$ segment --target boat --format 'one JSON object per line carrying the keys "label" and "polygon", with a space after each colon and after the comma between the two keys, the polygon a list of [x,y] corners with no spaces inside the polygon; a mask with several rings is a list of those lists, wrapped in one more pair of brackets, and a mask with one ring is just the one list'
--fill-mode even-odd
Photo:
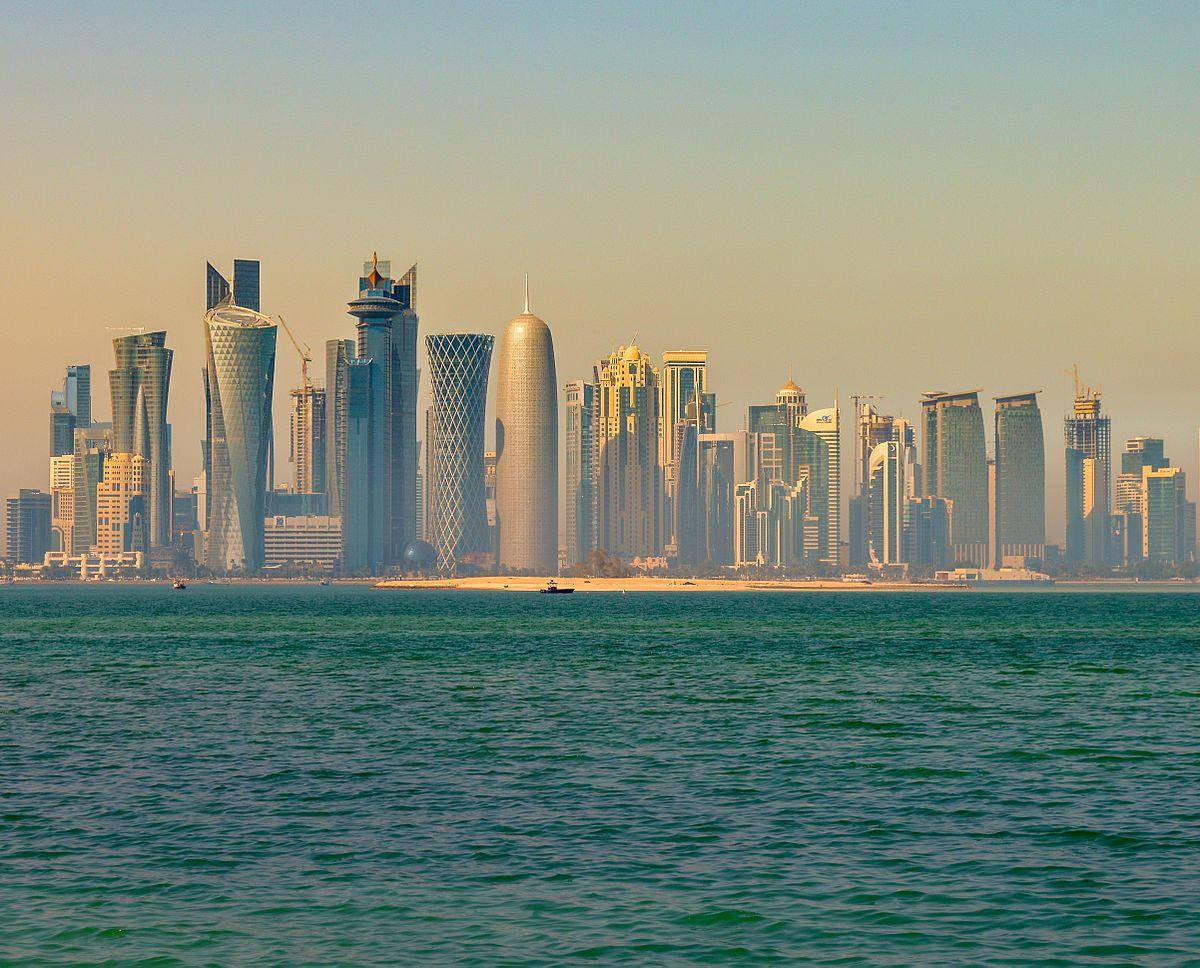
{"label": "boat", "polygon": [[172,587],[176,590],[182,590],[188,588],[185,582],[182,578],[178,578],[173,581]]}
{"label": "boat", "polygon": [[559,587],[555,580],[551,579],[544,588],[539,589],[539,594],[567,594],[575,592],[573,587]]}

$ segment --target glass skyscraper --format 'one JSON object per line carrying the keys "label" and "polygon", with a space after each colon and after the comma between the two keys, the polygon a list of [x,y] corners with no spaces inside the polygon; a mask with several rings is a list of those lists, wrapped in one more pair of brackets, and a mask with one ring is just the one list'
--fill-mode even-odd
{"label": "glass skyscraper", "polygon": [[170,480],[171,463],[169,426],[166,419],[173,355],[173,351],[165,347],[166,332],[158,331],[113,339],[116,366],[109,374],[113,422],[113,449],[115,453],[140,455],[149,461],[147,488],[150,543],[155,546],[167,547],[171,542],[172,498]]}
{"label": "glass skyscraper", "polygon": [[434,477],[430,483],[432,514],[430,540],[436,550],[439,570],[454,572],[468,556],[486,554],[490,548],[485,503],[484,462],[484,416],[488,378],[494,338],[487,334],[452,333],[426,336],[433,403],[431,461]]}
{"label": "glass skyscraper", "polygon": [[565,528],[564,541],[567,564],[574,564],[585,560],[596,547],[598,526],[596,492],[596,432],[598,389],[596,384],[583,381],[572,381],[563,388],[565,421],[564,445],[565,461]]}
{"label": "glass skyscraper", "polygon": [[982,567],[987,563],[989,540],[988,475],[984,424],[977,391],[955,393],[927,392],[921,402],[923,413],[923,469],[925,494],[950,500],[952,545],[955,561]]}
{"label": "glass skyscraper", "polygon": [[259,570],[263,563],[263,538],[272,426],[271,414],[277,326],[268,318],[249,308],[233,305],[227,299],[206,313],[207,388],[211,406],[210,453],[208,567],[216,572]]}
{"label": "glass skyscraper", "polygon": [[1036,391],[995,398],[995,429],[994,448],[996,480],[995,485],[995,535],[996,561],[990,564],[1000,568],[1005,557],[1043,559],[1045,550],[1045,459],[1043,425]]}
{"label": "glass skyscraper", "polygon": [[1066,497],[1066,555],[1068,561],[1100,568],[1106,562],[1111,508],[1110,486],[1111,478],[1111,420],[1102,413],[1100,391],[1084,386],[1077,386],[1073,415],[1064,419],[1067,492]]}

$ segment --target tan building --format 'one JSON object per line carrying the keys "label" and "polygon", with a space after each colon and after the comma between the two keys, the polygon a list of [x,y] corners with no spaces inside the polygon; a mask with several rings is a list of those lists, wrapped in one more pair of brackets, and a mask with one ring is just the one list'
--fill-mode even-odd
{"label": "tan building", "polygon": [[97,518],[95,550],[103,555],[147,550],[149,538],[149,461],[140,455],[117,453],[108,456],[104,463],[104,477],[97,485]]}
{"label": "tan building", "polygon": [[625,559],[659,555],[662,550],[662,482],[659,455],[660,404],[659,373],[648,356],[635,344],[620,348],[596,365],[597,417],[594,430],[598,455],[596,465],[600,549]]}
{"label": "tan building", "polygon": [[325,491],[325,446],[326,400],[325,390],[306,385],[291,390],[290,439],[289,459],[294,465],[294,489],[301,493],[320,493]]}
{"label": "tan building", "polygon": [[51,529],[51,550],[70,553],[72,545],[75,509],[75,458],[73,454],[65,454],[50,459]]}

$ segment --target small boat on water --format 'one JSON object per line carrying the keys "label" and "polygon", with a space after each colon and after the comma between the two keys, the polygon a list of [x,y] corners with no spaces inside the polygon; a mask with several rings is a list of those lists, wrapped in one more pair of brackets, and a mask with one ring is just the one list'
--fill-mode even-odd
{"label": "small boat on water", "polygon": [[555,580],[551,579],[544,588],[539,589],[539,594],[566,594],[573,593],[575,589],[572,587],[559,587]]}
{"label": "small boat on water", "polygon": [[178,578],[173,581],[172,587],[176,590],[182,590],[188,588],[185,582],[182,578]]}

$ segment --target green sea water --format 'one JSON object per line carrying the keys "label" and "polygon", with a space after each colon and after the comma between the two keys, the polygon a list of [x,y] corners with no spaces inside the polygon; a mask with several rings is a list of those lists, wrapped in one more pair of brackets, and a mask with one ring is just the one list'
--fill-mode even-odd
{"label": "green sea water", "polygon": [[906,964],[1200,964],[1200,594],[1107,593],[522,595],[308,587],[58,588],[0,587],[0,963],[295,964],[732,964],[816,962]]}

